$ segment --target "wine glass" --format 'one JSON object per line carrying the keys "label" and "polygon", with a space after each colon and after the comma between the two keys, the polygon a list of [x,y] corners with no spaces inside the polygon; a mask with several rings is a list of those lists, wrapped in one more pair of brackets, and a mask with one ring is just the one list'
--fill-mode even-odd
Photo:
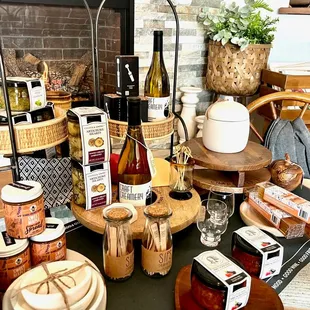
{"label": "wine glass", "polygon": [[200,210],[199,211],[196,222],[198,228],[201,233],[201,237],[200,239],[201,243],[209,247],[216,247],[220,243],[221,239],[221,235],[226,231],[228,223],[227,209],[227,205],[223,201],[212,199],[206,199],[201,202]]}
{"label": "wine glass", "polygon": [[233,215],[235,207],[235,197],[234,193],[224,193],[218,192],[214,190],[211,188],[209,192],[208,198],[210,199],[214,199],[222,201],[227,205],[227,211],[228,217],[231,217]]}

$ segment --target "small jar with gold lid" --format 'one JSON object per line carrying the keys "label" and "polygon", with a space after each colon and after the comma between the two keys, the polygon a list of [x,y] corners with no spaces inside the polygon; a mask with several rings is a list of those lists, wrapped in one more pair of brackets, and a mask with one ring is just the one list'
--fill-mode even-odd
{"label": "small jar with gold lid", "polygon": [[104,237],[103,246],[104,268],[104,273],[107,278],[114,281],[124,281],[131,277],[134,270],[134,251],[132,233],[130,222],[131,221],[133,214],[128,208],[120,207],[109,208],[103,211],[103,216],[106,223]]}
{"label": "small jar with gold lid", "polygon": [[145,208],[144,213],[146,220],[143,234],[142,245],[142,268],[145,274],[151,277],[162,277],[168,274],[172,265],[172,235],[169,220],[172,214],[171,209],[165,206],[152,205]]}

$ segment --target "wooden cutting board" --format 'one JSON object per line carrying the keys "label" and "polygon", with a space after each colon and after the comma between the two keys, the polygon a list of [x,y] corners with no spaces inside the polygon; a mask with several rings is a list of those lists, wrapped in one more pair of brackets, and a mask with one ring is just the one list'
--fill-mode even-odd
{"label": "wooden cutting board", "polygon": [[[251,292],[249,300],[247,306],[242,309],[247,310],[283,310],[284,308],[282,302],[276,292],[267,284],[261,280],[252,277]],[[192,297],[190,290],[191,290],[190,276],[191,272],[191,265],[187,265],[181,269],[177,276],[175,287],[175,310],[204,310],[203,308],[196,304]]]}

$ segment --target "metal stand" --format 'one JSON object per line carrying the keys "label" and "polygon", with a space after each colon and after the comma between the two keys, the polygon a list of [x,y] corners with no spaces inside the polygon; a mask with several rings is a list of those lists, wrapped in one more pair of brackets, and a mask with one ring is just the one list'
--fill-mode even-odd
{"label": "metal stand", "polygon": [[7,116],[9,131],[11,143],[12,152],[11,163],[11,167],[13,179],[14,182],[19,181],[20,179],[18,164],[18,158],[17,154],[15,137],[11,114],[11,110],[10,105],[8,93],[6,82],[6,77],[4,63],[2,48],[1,42],[0,44],[0,74],[4,99]]}
{"label": "metal stand", "polygon": [[[86,0],[83,0],[85,6],[88,12],[90,20],[91,27],[92,49],[93,68],[94,90],[95,90],[94,97],[95,105],[100,107],[101,94],[100,93],[100,82],[99,59],[98,34],[98,29],[99,17],[104,4],[106,0],[102,1],[98,9],[96,17],[95,24],[93,23],[92,16],[90,9]],[[174,5],[171,0],[167,0],[173,12],[175,18],[176,24],[176,37],[175,48],[174,71],[174,76],[172,96],[172,112],[176,118],[178,118],[181,122],[184,129],[185,137],[186,141],[189,140],[188,135],[188,131],[185,123],[183,119],[180,115],[175,112],[176,90],[177,86],[178,68],[179,42],[180,27],[179,23],[179,19]],[[172,135],[171,138],[170,153],[170,157],[174,156],[173,155],[173,151],[174,135]],[[106,106],[104,111],[108,113],[108,110]]]}

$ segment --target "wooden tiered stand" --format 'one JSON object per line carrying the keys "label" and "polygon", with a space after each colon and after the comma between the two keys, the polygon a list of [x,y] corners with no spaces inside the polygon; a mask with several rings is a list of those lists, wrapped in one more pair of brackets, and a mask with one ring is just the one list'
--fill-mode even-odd
{"label": "wooden tiered stand", "polygon": [[195,169],[194,174],[194,185],[199,188],[208,190],[212,189],[219,192],[226,192],[239,194],[261,182],[269,181],[271,176],[270,173],[266,167],[272,161],[272,155],[270,151],[259,144],[250,141],[242,152],[232,154],[228,154],[213,152],[205,148],[202,141],[202,138],[196,138],[182,144],[191,149],[196,165],[201,166],[208,169]]}
{"label": "wooden tiered stand", "polygon": [[[172,233],[178,232],[184,229],[194,222],[198,213],[201,201],[197,192],[193,189],[191,190],[192,196],[191,200],[181,201],[172,199],[169,195],[170,189],[169,187],[157,187],[152,189],[157,196],[157,200],[153,203],[156,205],[165,205],[171,208],[173,213],[170,222]],[[71,202],[71,208],[74,215],[80,223],[91,230],[101,234],[104,234],[105,225],[102,213],[104,207],[100,207],[93,210],[86,211],[85,209]],[[143,213],[143,207],[136,207],[138,214],[138,220],[131,225],[134,239],[142,239],[142,237],[145,221],[145,217]],[[117,187],[113,185],[113,202],[116,202],[116,197]]]}

